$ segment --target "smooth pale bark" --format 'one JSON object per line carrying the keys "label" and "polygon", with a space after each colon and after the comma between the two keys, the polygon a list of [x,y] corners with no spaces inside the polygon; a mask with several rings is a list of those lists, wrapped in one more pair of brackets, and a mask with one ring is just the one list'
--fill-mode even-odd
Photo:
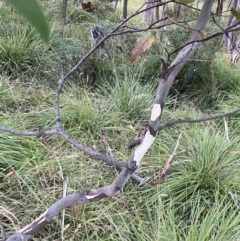
{"label": "smooth pale bark", "polygon": [[152,0],[146,0],[145,3],[145,8],[149,10],[147,10],[145,11],[143,17],[142,22],[144,23],[151,24],[153,22],[154,16],[154,8],[148,9],[149,8],[155,5],[155,2]]}
{"label": "smooth pale bark", "polygon": [[239,59],[240,53],[240,36],[238,36],[237,40],[235,42],[234,47],[232,51],[231,58],[231,64],[236,65]]}
{"label": "smooth pale bark", "polygon": [[[69,195],[59,200],[55,203],[34,221],[33,222],[17,232],[6,239],[6,241],[18,241],[27,240],[48,224],[54,216],[58,215],[63,209],[71,205],[80,204],[96,201],[119,194],[122,190],[129,179],[136,169],[136,165],[140,165],[141,160],[154,141],[159,130],[161,117],[166,99],[170,88],[174,80],[187,61],[194,54],[200,42],[193,42],[182,49],[168,69],[164,79],[161,78],[152,110],[152,111],[148,129],[141,144],[136,148],[128,164],[128,167],[123,167],[121,172],[115,179],[112,184],[96,189],[90,190],[83,192]],[[196,25],[196,29],[204,30],[208,21],[214,0],[205,0],[203,7]],[[198,40],[202,36],[197,32],[193,32],[190,41]],[[68,136],[62,136],[68,139]]]}
{"label": "smooth pale bark", "polygon": [[[184,47],[171,64],[168,69],[164,79],[161,79],[157,92],[155,99],[154,106],[159,105],[161,110],[157,113],[160,115],[156,118],[156,114],[154,114],[155,118],[150,120],[149,127],[141,144],[136,148],[135,152],[132,157],[132,160],[136,161],[138,166],[142,157],[143,157],[154,141],[157,135],[160,124],[160,121],[164,105],[171,86],[177,75],[181,70],[186,63],[188,59],[190,59],[195,52],[196,52],[197,48],[200,43],[198,42],[194,42]],[[204,30],[208,21],[211,11],[214,0],[205,0],[204,4],[196,25],[195,29]],[[201,36],[199,32],[195,31],[197,32],[193,32],[190,41],[198,40]],[[152,112],[155,112],[156,108],[153,108]]]}
{"label": "smooth pale bark", "polygon": [[[237,37],[234,37],[234,36],[233,32],[228,32],[228,34],[223,36],[223,41],[222,39],[223,46],[227,48],[229,50],[231,50],[234,46],[234,41],[235,41]],[[234,15],[232,14],[230,14],[228,22],[226,28],[228,28],[236,24],[238,21]],[[232,5],[232,7],[236,9],[238,11],[240,11],[240,0],[233,0]]]}

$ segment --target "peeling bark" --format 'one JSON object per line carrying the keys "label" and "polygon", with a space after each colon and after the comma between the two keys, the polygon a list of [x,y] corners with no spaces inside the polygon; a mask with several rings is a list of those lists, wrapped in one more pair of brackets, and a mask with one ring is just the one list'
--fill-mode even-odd
{"label": "peeling bark", "polygon": [[[171,86],[172,86],[173,82],[177,75],[186,63],[188,59],[190,59],[196,51],[199,44],[199,42],[194,42],[196,40],[201,37],[200,33],[194,31],[189,41],[194,41],[190,44],[184,47],[171,64],[168,69],[166,75],[165,73],[164,79],[161,79],[159,85],[155,99],[154,106],[160,106],[160,111],[156,112],[156,108],[154,107],[153,108],[151,116],[155,116],[149,121],[149,126],[144,138],[141,143],[136,149],[131,159],[135,161],[139,165],[141,160],[153,143],[155,139],[159,129],[160,125],[160,121],[164,104]],[[206,1],[205,0],[204,4],[196,25],[195,29],[204,30],[208,21],[211,11],[214,0]]]}

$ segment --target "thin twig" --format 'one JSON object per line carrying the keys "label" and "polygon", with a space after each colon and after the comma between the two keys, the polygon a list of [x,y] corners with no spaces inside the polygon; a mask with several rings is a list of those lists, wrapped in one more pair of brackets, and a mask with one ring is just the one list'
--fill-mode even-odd
{"label": "thin twig", "polygon": [[[67,177],[63,177],[62,182],[63,180],[63,198],[66,197],[67,193],[67,189],[68,179]],[[67,209],[63,209],[62,212],[62,229],[61,231],[62,241],[64,241],[64,234],[65,218],[65,210]]]}
{"label": "thin twig", "polygon": [[230,141],[229,136],[229,131],[227,122],[225,116],[223,119],[224,122],[224,126],[226,138],[228,142]]}
{"label": "thin twig", "polygon": [[3,239],[1,239],[1,241],[5,241],[7,238],[7,236],[4,228],[2,224],[0,223],[1,234]]}
{"label": "thin twig", "polygon": [[[63,183],[63,194],[62,198],[66,197],[67,185],[67,178],[64,177],[63,172],[62,166],[58,158],[57,157],[57,161],[59,166],[59,174],[61,179]],[[64,229],[65,223],[64,225],[65,219],[65,207],[62,211],[62,215],[61,230],[61,235],[62,241],[65,239],[63,237],[64,233]]]}
{"label": "thin twig", "polygon": [[[151,182],[151,185],[154,185],[162,183],[164,181],[167,174],[167,172],[173,159],[176,154],[176,152],[178,148],[180,141],[181,135],[182,137],[182,131],[179,136],[174,149],[172,153],[168,158],[165,163],[165,165],[157,181]],[[180,153],[182,153],[181,151]]]}
{"label": "thin twig", "polygon": [[[122,35],[130,33],[135,33],[144,32],[150,30],[156,30],[160,31],[161,28],[163,28],[174,25],[176,24],[172,23],[172,22],[161,25],[154,26],[156,25],[156,24],[161,22],[162,21],[169,19],[169,17],[165,17],[165,18],[159,20],[142,29],[130,27],[131,26],[125,26],[123,27],[131,30],[128,30],[115,33],[112,34],[112,36]],[[180,23],[184,24],[188,24],[188,22],[192,22],[197,20],[195,19],[194,19],[186,21],[178,22],[180,25]]]}
{"label": "thin twig", "polygon": [[[56,126],[57,130],[60,129],[62,129],[60,121],[60,96],[61,88],[58,92],[58,89],[55,94],[55,109],[56,121],[55,119],[56,123]],[[61,81],[59,82],[63,81],[64,75],[63,67],[61,59],[58,55],[57,58],[60,68],[61,76]]]}
{"label": "thin twig", "polygon": [[112,150],[109,145],[105,137],[103,136],[102,138],[104,143],[106,146],[106,150],[110,157],[111,155],[112,159],[114,157],[112,151]]}
{"label": "thin twig", "polygon": [[123,167],[127,168],[128,167],[128,163],[126,162],[122,162],[115,159],[111,157],[96,151],[88,147],[83,146],[81,143],[79,143],[65,132],[63,130],[59,132],[60,135],[70,143],[72,144],[80,150],[81,150],[92,157],[96,158],[97,159],[101,160],[110,165],[114,165],[120,167],[120,168]]}
{"label": "thin twig", "polygon": [[238,201],[237,194],[235,193],[229,192],[229,193],[231,197],[234,202],[234,203],[239,210],[240,208],[240,207],[238,203]]}
{"label": "thin twig", "polygon": [[224,117],[231,116],[240,112],[240,108],[238,108],[232,111],[228,112],[227,112],[223,114],[213,116],[204,118],[196,119],[180,119],[166,123],[166,124],[160,126],[158,130],[160,131],[161,130],[165,129],[174,125],[186,123],[197,123],[209,121],[222,118]]}
{"label": "thin twig", "polygon": [[[103,141],[106,146],[106,150],[109,156],[113,158],[114,158],[114,156],[112,152],[112,150],[109,145],[106,139],[108,139],[104,136],[102,136]],[[113,169],[115,173],[115,175],[118,175],[119,174],[116,168],[116,166],[113,166]]]}
{"label": "thin twig", "polygon": [[222,31],[211,34],[204,38],[203,38],[196,40],[190,41],[187,43],[181,46],[170,53],[170,56],[178,52],[185,47],[194,43],[200,42],[204,42],[210,40],[210,39],[220,35],[226,34],[226,33],[240,30],[240,27],[235,27],[240,23],[237,23],[233,25],[226,29],[225,30],[224,32]]}
{"label": "thin twig", "polygon": [[19,136],[38,136],[36,137],[47,135],[54,135],[59,134],[57,130],[48,130],[32,131],[21,131],[10,128],[4,126],[0,126],[0,130],[6,132]]}

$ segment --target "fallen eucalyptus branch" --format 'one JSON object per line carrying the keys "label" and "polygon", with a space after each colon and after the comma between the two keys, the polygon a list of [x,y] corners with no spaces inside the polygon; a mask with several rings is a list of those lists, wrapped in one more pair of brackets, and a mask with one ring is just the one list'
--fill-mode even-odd
{"label": "fallen eucalyptus branch", "polygon": [[[175,78],[186,62],[196,51],[199,43],[195,42],[198,36],[194,32],[191,38],[192,44],[189,44],[183,48],[169,67],[165,76],[160,81],[153,107],[149,124],[148,129],[140,145],[135,150],[128,163],[120,162],[108,156],[104,155],[84,146],[65,133],[60,124],[59,106],[59,95],[67,78],[74,73],[89,56],[107,39],[115,32],[123,26],[131,18],[142,11],[137,11],[136,13],[125,20],[99,41],[96,46],[85,55],[66,75],[62,77],[57,88],[55,98],[56,123],[57,129],[55,131],[69,142],[79,149],[98,159],[100,159],[111,165],[115,165],[121,167],[122,169],[120,173],[111,184],[95,189],[69,195],[57,201],[33,222],[7,238],[3,241],[20,241],[27,240],[37,233],[37,232],[48,224],[52,218],[59,214],[62,210],[69,206],[86,203],[94,201],[98,201],[104,198],[114,196],[120,193],[139,165],[145,154],[153,143],[159,131],[161,117],[164,105],[170,88]],[[214,0],[205,0],[197,24],[196,29],[204,30],[208,21]]]}
{"label": "fallen eucalyptus branch", "polygon": [[129,163],[129,168],[123,168],[119,175],[115,179],[112,184],[101,187],[97,189],[94,189],[78,193],[71,194],[59,200],[52,205],[47,210],[31,223],[22,229],[18,231],[14,234],[3,240],[4,241],[21,241],[30,239],[34,235],[41,229],[46,226],[49,222],[63,210],[67,207],[78,204],[82,204],[100,200],[105,198],[114,196],[122,192],[123,188],[133,173],[136,169],[136,165],[133,162]]}

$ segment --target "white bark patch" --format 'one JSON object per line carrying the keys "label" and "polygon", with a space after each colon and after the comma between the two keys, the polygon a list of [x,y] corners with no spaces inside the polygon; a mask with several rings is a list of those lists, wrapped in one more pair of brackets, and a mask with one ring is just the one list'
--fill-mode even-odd
{"label": "white bark patch", "polygon": [[161,112],[161,108],[160,104],[154,104],[152,110],[151,117],[151,121],[154,121],[160,116]]}
{"label": "white bark patch", "polygon": [[155,137],[150,134],[149,129],[146,133],[144,138],[142,142],[136,149],[134,153],[133,160],[136,161],[137,166],[141,165],[140,164],[140,162],[143,157],[147,151],[151,146],[155,139]]}
{"label": "white bark patch", "polygon": [[86,198],[89,200],[94,198],[100,194],[101,193],[98,193],[94,195],[89,196],[91,195],[86,195]]}

